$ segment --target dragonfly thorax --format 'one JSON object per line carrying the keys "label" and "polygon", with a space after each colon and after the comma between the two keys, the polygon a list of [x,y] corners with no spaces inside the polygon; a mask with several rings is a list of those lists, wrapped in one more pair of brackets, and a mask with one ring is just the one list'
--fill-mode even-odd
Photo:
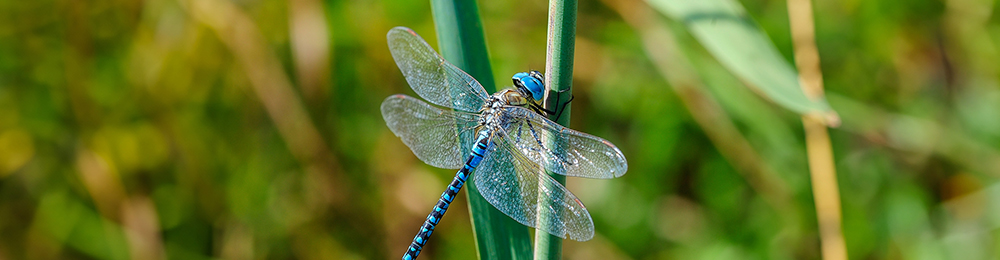
{"label": "dragonfly thorax", "polygon": [[530,99],[526,98],[525,94],[515,90],[509,89],[505,89],[493,95],[500,101],[498,105],[521,106],[525,106],[529,105]]}
{"label": "dragonfly thorax", "polygon": [[505,89],[493,94],[487,99],[480,111],[480,125],[490,128],[496,128],[500,127],[497,123],[501,122],[500,118],[502,108],[508,106],[519,106],[524,107],[529,105],[531,101],[518,91],[511,89]]}

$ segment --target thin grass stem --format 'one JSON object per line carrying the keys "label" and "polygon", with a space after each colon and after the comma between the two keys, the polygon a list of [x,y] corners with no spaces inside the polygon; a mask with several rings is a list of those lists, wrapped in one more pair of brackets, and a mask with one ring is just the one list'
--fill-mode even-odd
{"label": "thin grass stem", "polygon": [[[842,260],[847,259],[846,243],[843,235],[840,199],[831,143],[827,129],[828,120],[824,120],[820,115],[804,115],[803,120],[806,142],[808,161],[811,177],[812,188],[817,214],[823,259],[830,260]],[[799,81],[806,96],[814,100],[823,99],[823,87],[819,56],[815,41],[815,27],[811,4],[810,0],[788,0],[787,2],[796,64],[799,71]]]}

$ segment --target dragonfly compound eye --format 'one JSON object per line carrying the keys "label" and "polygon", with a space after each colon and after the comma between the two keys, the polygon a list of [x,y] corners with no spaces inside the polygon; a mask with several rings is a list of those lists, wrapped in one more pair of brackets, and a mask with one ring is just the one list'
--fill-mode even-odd
{"label": "dragonfly compound eye", "polygon": [[520,89],[528,90],[526,92],[530,93],[533,99],[537,101],[543,98],[545,89],[543,81],[543,77],[541,73],[537,71],[532,71],[530,72],[520,72],[515,74],[512,79],[517,87]]}

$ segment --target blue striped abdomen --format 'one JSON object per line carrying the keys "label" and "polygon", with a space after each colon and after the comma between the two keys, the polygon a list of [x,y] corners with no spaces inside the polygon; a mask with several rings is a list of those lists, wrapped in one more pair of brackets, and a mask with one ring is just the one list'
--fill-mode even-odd
{"label": "blue striped abdomen", "polygon": [[432,233],[435,227],[443,216],[452,202],[467,180],[469,176],[482,160],[484,156],[489,143],[489,135],[487,131],[481,131],[472,149],[472,153],[468,158],[464,166],[458,172],[453,180],[442,194],[432,211],[428,216],[402,258],[404,260],[411,260],[416,259]]}

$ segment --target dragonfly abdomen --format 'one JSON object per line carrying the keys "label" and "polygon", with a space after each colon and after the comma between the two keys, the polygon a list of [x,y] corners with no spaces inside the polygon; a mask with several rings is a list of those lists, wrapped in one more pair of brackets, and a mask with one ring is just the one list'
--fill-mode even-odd
{"label": "dragonfly abdomen", "polygon": [[488,136],[486,132],[482,132],[476,142],[472,150],[472,154],[468,158],[464,166],[458,172],[441,196],[431,212],[428,216],[402,258],[404,260],[414,260],[419,254],[429,238],[432,234],[434,229],[446,212],[448,208],[464,185],[470,175],[483,159],[488,145]]}

